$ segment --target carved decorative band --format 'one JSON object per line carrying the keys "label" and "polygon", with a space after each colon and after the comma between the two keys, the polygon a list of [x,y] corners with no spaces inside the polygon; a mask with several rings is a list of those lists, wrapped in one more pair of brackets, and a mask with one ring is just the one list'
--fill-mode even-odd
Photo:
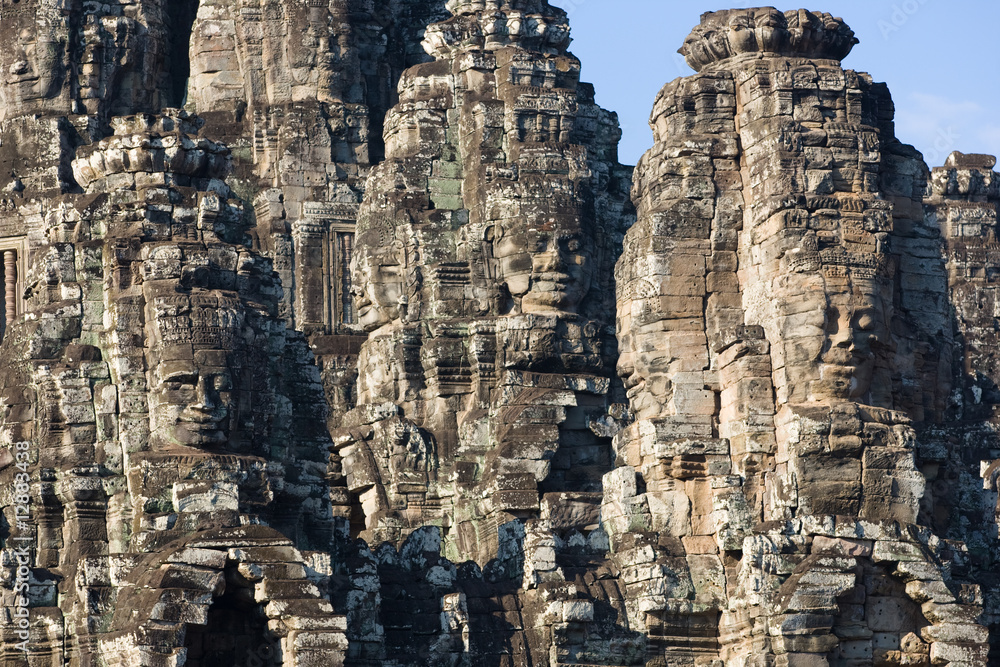
{"label": "carved decorative band", "polygon": [[764,53],[780,56],[841,60],[848,55],[858,42],[854,33],[844,21],[827,13],[816,13],[803,10],[792,10],[783,13],[771,7],[711,12],[704,14],[700,25],[693,30],[680,51],[692,68],[699,72],[709,65],[743,54]]}

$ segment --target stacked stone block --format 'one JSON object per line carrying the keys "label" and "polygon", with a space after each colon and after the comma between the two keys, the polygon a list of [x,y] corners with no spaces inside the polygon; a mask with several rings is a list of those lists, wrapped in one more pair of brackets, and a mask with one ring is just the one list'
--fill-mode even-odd
{"label": "stacked stone block", "polygon": [[[956,154],[934,172],[894,136],[892,102],[884,86],[839,64],[857,40],[844,22],[827,14],[766,8],[707,13],[681,49],[697,72],[665,86],[650,116],[656,143],[633,172],[617,163],[617,119],[597,105],[570,52],[567,15],[542,0],[284,2],[256,0],[66,6],[26,1],[0,4],[0,35],[16,46],[0,55],[0,244],[23,248],[24,319],[11,318],[0,349],[0,473],[3,664],[215,665],[605,665],[990,665],[997,632],[997,460],[993,342],[997,183],[993,157]],[[16,612],[29,609],[26,657]]]}

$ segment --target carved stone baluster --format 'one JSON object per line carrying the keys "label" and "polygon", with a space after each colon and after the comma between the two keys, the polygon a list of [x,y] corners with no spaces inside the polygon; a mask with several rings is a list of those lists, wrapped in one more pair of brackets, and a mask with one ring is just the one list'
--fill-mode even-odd
{"label": "carved stone baluster", "polygon": [[5,295],[6,312],[5,313],[5,320],[8,325],[13,322],[17,315],[16,296],[17,275],[16,264],[16,251],[12,250],[7,250],[3,252]]}

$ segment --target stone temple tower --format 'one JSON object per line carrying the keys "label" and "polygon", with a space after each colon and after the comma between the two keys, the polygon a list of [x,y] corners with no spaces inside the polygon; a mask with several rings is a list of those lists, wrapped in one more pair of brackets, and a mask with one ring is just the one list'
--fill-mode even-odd
{"label": "stone temple tower", "polygon": [[617,117],[599,106],[569,47],[569,15],[545,0],[0,0],[0,623],[2,667],[891,667],[968,667],[997,664],[1000,647],[1000,553],[996,523],[1000,462],[998,183],[994,157],[956,153],[934,171],[896,137],[887,87],[841,65],[858,40],[843,20],[824,13],[756,8],[706,13],[681,49],[696,73],[666,84],[652,108],[653,145],[634,170],[617,162]]}
{"label": "stone temple tower", "polygon": [[[962,547],[932,532],[926,510],[933,502],[920,461],[921,433],[946,419],[951,379],[952,335],[940,231],[921,207],[929,174],[918,153],[894,137],[892,103],[885,86],[840,65],[857,41],[845,22],[827,14],[762,8],[707,13],[680,50],[698,74],[671,82],[659,94],[651,117],[656,143],[636,168],[634,197],[640,219],[628,233],[617,272],[619,365],[636,422],[615,438],[620,467],[606,478],[604,521],[627,582],[630,620],[645,631],[668,665],[721,658],[727,664],[906,664],[916,662],[983,664],[985,629],[977,625],[980,594],[959,579]],[[650,570],[641,553],[656,554]]]}

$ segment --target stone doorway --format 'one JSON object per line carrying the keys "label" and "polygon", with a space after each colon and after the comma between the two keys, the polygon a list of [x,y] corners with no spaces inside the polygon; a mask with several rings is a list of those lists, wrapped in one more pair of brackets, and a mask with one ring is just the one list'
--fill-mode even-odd
{"label": "stone doorway", "polygon": [[186,631],[185,645],[187,653],[186,667],[280,667],[282,663],[280,641],[268,634],[267,619],[259,605],[253,598],[253,587],[241,586],[234,580],[233,573],[227,572],[226,592],[214,599],[207,613],[207,623],[203,625],[188,623]]}
{"label": "stone doorway", "polygon": [[172,19],[170,43],[171,47],[171,57],[169,62],[170,92],[171,99],[164,106],[183,108],[187,101],[187,91],[191,68],[189,50],[189,46],[194,23],[197,16],[199,5],[199,0],[176,0],[172,4],[168,17]]}

